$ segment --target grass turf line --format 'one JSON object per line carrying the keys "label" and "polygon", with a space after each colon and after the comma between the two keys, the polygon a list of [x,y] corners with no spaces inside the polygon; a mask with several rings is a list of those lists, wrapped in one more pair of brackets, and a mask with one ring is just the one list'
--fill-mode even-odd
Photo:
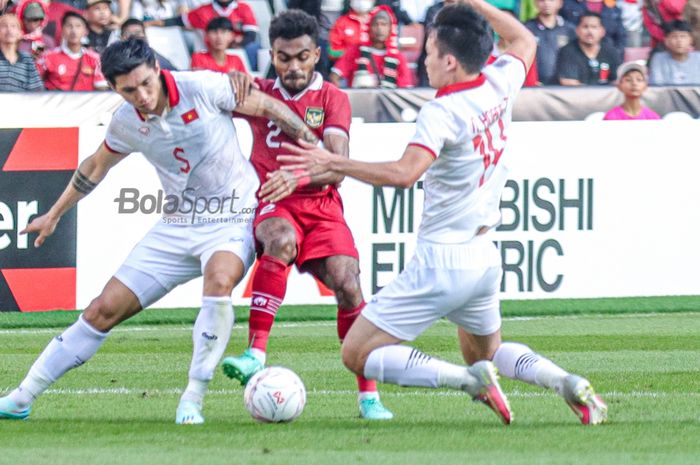
{"label": "grass turf line", "polygon": [[[571,299],[502,300],[502,313],[504,317],[601,314],[693,312],[700,312],[700,296],[664,296],[660,297],[647,297]],[[78,311],[56,311],[27,313],[13,312],[0,312],[0,328],[49,327],[59,327],[71,324],[77,317]],[[150,308],[122,324],[126,325],[193,324],[199,309],[190,308],[170,309],[156,309]],[[311,321],[336,320],[336,307],[332,305],[284,305],[278,313],[276,321]],[[236,322],[248,322],[249,307],[244,305],[235,307]]]}
{"label": "grass turf line", "polygon": [[[503,427],[489,410],[452,391],[380,386],[384,402],[396,413],[395,421],[371,424],[357,419],[354,379],[340,364],[335,326],[276,326],[270,344],[270,364],[288,366],[300,374],[309,391],[307,408],[299,420],[290,424],[266,425],[253,422],[242,407],[242,388],[217,372],[204,408],[208,423],[198,428],[173,425],[179,391],[184,387],[191,348],[191,334],[176,326],[159,326],[156,331],[139,331],[134,327],[111,335],[100,352],[86,365],[70,373],[36,403],[31,419],[25,422],[0,421],[1,464],[188,464],[192,463],[269,465],[322,464],[473,464],[672,465],[695,463],[700,453],[697,407],[700,397],[700,340],[700,313],[629,316],[586,316],[504,321],[506,339],[525,342],[567,368],[587,376],[610,405],[610,423],[601,427],[584,428],[556,395],[525,384],[503,380],[515,413],[514,425]],[[51,335],[21,332],[0,334],[0,390],[19,381]],[[440,322],[414,343],[432,355],[459,362],[453,325]],[[236,354],[245,348],[245,327],[236,327],[228,351]]]}

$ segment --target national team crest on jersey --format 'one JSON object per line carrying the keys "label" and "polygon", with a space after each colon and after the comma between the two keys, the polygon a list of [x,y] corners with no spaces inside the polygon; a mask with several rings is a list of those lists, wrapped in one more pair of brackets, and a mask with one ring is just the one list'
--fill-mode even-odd
{"label": "national team crest on jersey", "polygon": [[194,108],[181,115],[181,117],[183,121],[186,125],[198,119],[199,117],[198,113],[197,112]]}
{"label": "national team crest on jersey", "polygon": [[324,118],[324,112],[323,108],[315,107],[307,107],[305,115],[305,122],[309,127],[314,129],[319,128],[323,124]]}

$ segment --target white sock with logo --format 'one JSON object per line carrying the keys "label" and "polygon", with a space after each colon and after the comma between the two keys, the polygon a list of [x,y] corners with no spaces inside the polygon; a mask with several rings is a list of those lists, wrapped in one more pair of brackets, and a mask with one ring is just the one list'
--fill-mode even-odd
{"label": "white sock with logo", "polygon": [[503,376],[546,388],[555,390],[557,393],[561,393],[563,379],[569,374],[550,360],[536,353],[530,348],[523,344],[512,342],[503,342],[497,350],[493,358],[493,362]]}
{"label": "white sock with logo", "polygon": [[227,346],[234,323],[234,314],[231,297],[211,297],[205,296],[202,300],[202,306],[193,328],[193,354],[189,374],[189,383],[180,400],[190,401],[201,405],[209,383]]}
{"label": "white sock with logo", "polygon": [[104,341],[108,334],[98,331],[87,322],[81,314],[76,322],[68,328],[61,335],[54,337],[31,367],[25,378],[16,389],[9,394],[10,398],[16,403],[19,408],[27,408],[40,395],[68,371],[81,365],[89,360],[97,351]]}
{"label": "white sock with logo", "polygon": [[364,376],[369,379],[373,379],[382,382],[404,386],[426,387],[431,388],[446,387],[460,390],[470,377],[465,366],[456,365],[430,356],[414,348],[403,345],[388,345],[373,350],[369,355],[364,368]]}

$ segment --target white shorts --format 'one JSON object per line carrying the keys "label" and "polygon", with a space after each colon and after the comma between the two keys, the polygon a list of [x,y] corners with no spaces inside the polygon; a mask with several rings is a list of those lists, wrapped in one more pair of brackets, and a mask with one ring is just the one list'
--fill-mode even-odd
{"label": "white shorts", "polygon": [[252,222],[230,223],[170,224],[158,222],[134,248],[114,276],[131,290],[138,298],[143,309],[147,307],[179,285],[201,276],[208,261],[216,251],[230,251],[240,258],[244,266],[244,273],[253,264],[255,252],[252,229]]}
{"label": "white shorts", "polygon": [[410,341],[415,339],[436,321],[444,317],[475,335],[488,335],[498,330],[501,325],[500,307],[498,295],[502,272],[500,255],[488,234],[476,237],[467,244],[447,244],[418,243],[414,257],[398,277],[374,296],[363,310],[362,315],[382,330],[400,339]]}

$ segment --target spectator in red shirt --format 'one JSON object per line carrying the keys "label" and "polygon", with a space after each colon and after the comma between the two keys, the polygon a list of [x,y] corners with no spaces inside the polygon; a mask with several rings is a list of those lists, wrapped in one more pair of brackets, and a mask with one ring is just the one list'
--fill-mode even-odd
{"label": "spectator in red shirt", "polygon": [[682,20],[685,6],[688,0],[645,0],[642,8],[643,18],[643,22],[651,38],[651,47],[662,47],[665,40],[664,25],[675,20]]}
{"label": "spectator in red shirt", "polygon": [[18,50],[22,52],[32,54],[36,60],[47,50],[54,48],[56,44],[52,37],[44,33],[44,28],[48,22],[47,15],[47,6],[42,2],[38,0],[29,0],[21,2],[18,6],[17,12],[22,24],[22,30],[23,34],[19,44]]}
{"label": "spectator in red shirt", "polygon": [[207,45],[208,51],[204,52],[196,52],[192,55],[191,70],[211,70],[227,74],[233,71],[249,72],[242,61],[238,56],[228,54],[227,50],[230,46],[233,40],[234,32],[234,26],[228,18],[224,17],[219,17],[211,20],[207,26],[205,40]]}
{"label": "spectator in red shirt", "polygon": [[405,57],[396,48],[391,46],[391,40],[392,28],[395,23],[392,13],[385,7],[378,7],[371,13],[369,39],[366,44],[352,47],[335,63],[331,70],[330,79],[335,85],[340,86],[342,79],[345,79],[348,87],[381,87],[385,88],[408,87],[413,86],[413,79]]}
{"label": "spectator in red shirt", "polygon": [[87,35],[88,31],[87,21],[79,14],[72,12],[67,12],[64,16],[62,22],[62,32],[63,42],[61,46],[45,53],[37,65],[39,73],[44,81],[47,90],[79,91],[86,91],[103,90],[107,88],[107,83],[100,69],[99,54],[82,46],[82,42]]}
{"label": "spectator in red shirt", "polygon": [[260,48],[258,33],[259,29],[252,8],[241,0],[215,0],[211,3],[203,5],[180,16],[163,20],[154,20],[145,22],[147,26],[179,26],[204,31],[211,20],[218,17],[227,17],[234,26],[233,37],[234,46],[245,48],[251,68],[257,69],[257,52]]}
{"label": "spectator in red shirt", "polygon": [[[371,12],[375,10],[375,0],[350,0],[350,11],[346,14],[339,17],[333,25],[329,33],[329,57],[334,61],[338,59],[348,50],[354,46],[369,43],[369,24]],[[393,18],[392,37],[393,41],[392,46],[397,47],[397,30],[396,21],[392,12],[391,17]],[[390,7],[384,5],[376,8],[383,8],[391,12]]]}

